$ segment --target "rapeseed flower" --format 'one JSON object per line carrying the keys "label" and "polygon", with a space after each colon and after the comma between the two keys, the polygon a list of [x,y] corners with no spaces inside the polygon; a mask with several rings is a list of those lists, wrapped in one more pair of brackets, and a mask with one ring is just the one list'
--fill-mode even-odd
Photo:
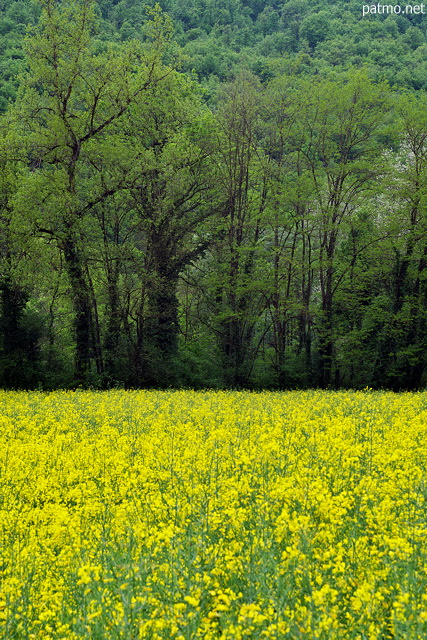
{"label": "rapeseed flower", "polygon": [[260,638],[354,639],[423,638],[427,636],[426,504],[427,496],[427,394],[340,392],[241,393],[235,392],[146,391],[64,392],[47,393],[0,392],[0,637],[63,640],[116,638],[192,640]]}

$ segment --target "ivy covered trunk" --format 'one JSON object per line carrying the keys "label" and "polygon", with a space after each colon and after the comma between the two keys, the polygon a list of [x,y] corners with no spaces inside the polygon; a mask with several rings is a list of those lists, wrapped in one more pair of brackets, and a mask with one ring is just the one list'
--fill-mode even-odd
{"label": "ivy covered trunk", "polygon": [[100,350],[100,345],[96,344],[97,334],[93,308],[91,290],[83,259],[72,237],[70,235],[64,242],[62,246],[66,269],[69,279],[74,315],[75,349],[75,362],[74,379],[76,384],[86,384],[90,381],[91,365],[92,360]]}
{"label": "ivy covered trunk", "polygon": [[178,302],[177,293],[178,275],[174,270],[169,271],[165,265],[158,264],[152,279],[152,286],[148,288],[147,317],[145,324],[145,341],[146,365],[145,380],[146,384],[164,387],[172,386],[176,380],[176,375],[174,371],[174,361],[178,353]]}

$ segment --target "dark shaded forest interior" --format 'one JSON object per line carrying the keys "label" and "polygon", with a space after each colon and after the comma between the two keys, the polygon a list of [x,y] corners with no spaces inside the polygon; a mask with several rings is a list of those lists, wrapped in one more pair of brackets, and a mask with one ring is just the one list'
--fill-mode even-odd
{"label": "dark shaded forest interior", "polygon": [[307,387],[417,389],[425,387],[427,358],[427,17],[411,3],[363,16],[361,1],[231,0],[165,0],[159,4],[134,0],[0,0],[0,126],[0,386],[5,388],[162,387],[282,389]]}

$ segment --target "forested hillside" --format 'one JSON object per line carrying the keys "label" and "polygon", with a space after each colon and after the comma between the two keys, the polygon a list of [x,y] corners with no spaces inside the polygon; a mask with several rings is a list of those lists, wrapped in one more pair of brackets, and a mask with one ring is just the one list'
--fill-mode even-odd
{"label": "forested hillside", "polygon": [[[328,0],[290,0],[283,2],[276,0],[162,0],[159,6],[172,17],[174,37],[182,47],[186,57],[181,66],[182,71],[195,72],[198,80],[203,83],[206,89],[214,92],[219,82],[227,81],[241,67],[249,69],[264,81],[283,73],[324,73],[333,68],[352,68],[367,65],[374,80],[387,80],[390,84],[420,89],[427,87],[426,7],[412,2],[399,5],[379,5],[393,7],[393,13],[363,14],[365,4],[360,0],[339,0],[332,3]],[[4,110],[7,100],[15,97],[17,72],[22,61],[22,37],[28,25],[34,25],[38,19],[42,3],[35,0],[1,0],[0,37],[0,76],[2,80],[0,108]],[[147,21],[147,7],[156,5],[154,0],[98,0],[96,4],[95,33],[99,40],[121,43],[134,38],[144,38],[144,26]]]}
{"label": "forested hillside", "polygon": [[398,13],[362,15],[362,3],[240,0],[169,0],[149,6],[136,0],[44,0],[38,1],[0,1],[0,102],[2,135],[0,169],[0,386],[11,388],[81,386],[284,388],[321,386],[416,388],[426,385],[427,271],[426,199],[427,141],[427,72],[426,15],[402,5]]}

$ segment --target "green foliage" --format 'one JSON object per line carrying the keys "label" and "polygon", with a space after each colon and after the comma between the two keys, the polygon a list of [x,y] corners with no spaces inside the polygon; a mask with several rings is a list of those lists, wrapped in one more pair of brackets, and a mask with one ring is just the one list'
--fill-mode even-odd
{"label": "green foliage", "polygon": [[62,385],[125,386],[261,386],[279,388],[316,385],[331,386],[418,388],[426,382],[426,349],[426,105],[422,92],[427,87],[426,20],[423,15],[362,16],[359,2],[224,0],[167,0],[142,4],[136,0],[41,0],[37,3],[2,1],[0,20],[0,108],[3,112],[0,191],[1,383],[6,386]]}
{"label": "green foliage", "polygon": [[34,314],[30,313],[25,309],[30,295],[18,286],[13,284],[10,279],[4,278],[0,283],[0,385],[7,388],[20,389],[33,388],[37,386],[40,375],[40,356],[38,348],[38,343],[41,332],[40,319]]}

